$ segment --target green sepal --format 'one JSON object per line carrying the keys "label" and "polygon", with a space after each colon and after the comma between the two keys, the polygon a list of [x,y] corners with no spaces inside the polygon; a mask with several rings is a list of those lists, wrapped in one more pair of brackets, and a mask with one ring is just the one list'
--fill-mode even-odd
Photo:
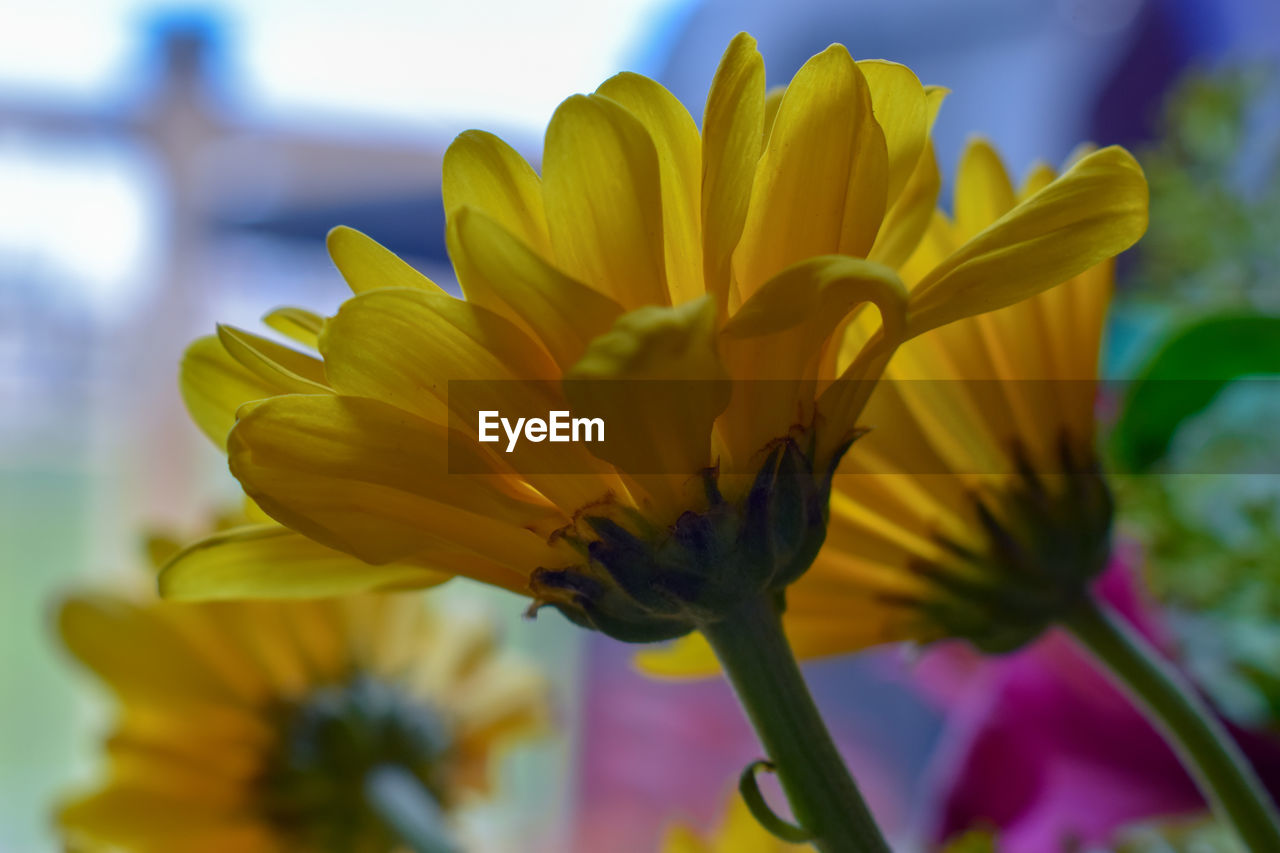
{"label": "green sepal", "polygon": [[831,483],[836,465],[858,433],[849,439],[822,470],[815,470],[814,456],[791,437],[772,446],[745,495],[732,504],[722,498],[716,468],[702,472],[709,506],[702,512],[685,511],[665,530],[636,524],[624,513],[583,515],[578,536],[585,538],[586,565],[536,571],[530,589],[538,603],[553,606],[575,622],[628,642],[648,642],[676,637],[718,620],[748,599],[778,596],[810,567],[825,539]]}

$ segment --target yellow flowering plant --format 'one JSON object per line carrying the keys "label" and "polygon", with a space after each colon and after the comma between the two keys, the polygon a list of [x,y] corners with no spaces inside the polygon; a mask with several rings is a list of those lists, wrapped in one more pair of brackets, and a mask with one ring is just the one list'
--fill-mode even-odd
{"label": "yellow flowering plant", "polygon": [[74,593],[59,608],[59,630],[66,649],[113,693],[120,709],[105,748],[108,772],[100,786],[61,805],[56,820],[66,839],[78,849],[124,849],[138,853],[330,851],[457,850],[448,830],[448,813],[490,791],[494,758],[507,744],[541,730],[547,724],[547,688],[536,669],[496,653],[493,634],[482,623],[435,614],[416,596],[363,595],[313,601],[169,603],[121,592]]}
{"label": "yellow flowering plant", "polygon": [[[1060,623],[1101,660],[1170,736],[1216,809],[1252,850],[1280,849],[1280,834],[1267,796],[1240,751],[1191,687],[1088,592],[1090,583],[1105,567],[1110,556],[1113,505],[1095,445],[1099,352],[1114,281],[1114,263],[1107,261],[1052,289],[1011,306],[940,328],[907,343],[896,354],[864,411],[865,422],[876,427],[844,461],[834,480],[826,544],[809,571],[789,590],[785,629],[798,655],[808,657],[851,652],[880,643],[962,638],[993,654],[1018,648]],[[1056,177],[1050,167],[1038,164],[1016,189],[993,147],[980,139],[967,146],[958,171],[951,216],[937,211],[925,237],[900,270],[908,289],[972,234],[979,233]],[[671,647],[641,654],[641,665],[654,674],[675,676],[714,673],[717,660],[707,644],[692,636]],[[866,332],[851,328],[852,345]]]}
{"label": "yellow flowering plant", "polygon": [[[803,577],[824,543],[832,474],[859,432],[860,411],[897,348],[932,329],[1017,302],[1082,272],[1133,244],[1146,226],[1146,186],[1140,168],[1123,148],[1095,151],[940,256],[908,288],[899,272],[929,233],[940,181],[928,134],[944,91],[924,86],[904,65],[854,59],[838,44],[808,60],[782,92],[766,97],[763,62],[749,35],[730,43],[713,80],[700,130],[683,106],[656,82],[625,72],[559,106],[548,127],[540,176],[501,139],[476,130],[462,134],[445,155],[443,191],[450,255],[465,298],[450,295],[368,238],[346,228],[330,233],[329,252],[355,294],[328,320],[297,308],[273,313],[267,321],[320,357],[232,328],[194,344],[183,370],[184,391],[194,417],[229,453],[231,471],[274,523],[228,534],[178,553],[161,575],[162,592],[172,598],[315,595],[317,582],[306,565],[282,571],[256,557],[262,538],[300,537],[326,547],[325,589],[391,589],[458,574],[513,590],[586,626],[626,641],[653,641],[699,632],[709,639],[761,735],[806,838],[823,851],[885,848],[812,703],[779,623],[786,590]],[[586,408],[601,413],[612,435],[607,445],[534,443],[512,456],[485,442],[476,414],[509,410],[550,412]]]}

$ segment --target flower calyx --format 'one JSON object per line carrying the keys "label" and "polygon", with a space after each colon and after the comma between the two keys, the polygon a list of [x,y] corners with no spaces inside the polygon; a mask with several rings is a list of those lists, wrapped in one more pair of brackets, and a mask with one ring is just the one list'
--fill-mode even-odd
{"label": "flower calyx", "polygon": [[556,569],[540,568],[532,575],[533,611],[543,606],[553,606],[574,622],[628,642],[653,642],[677,637],[724,617],[744,601],[764,595],[781,598],[787,586],[799,578],[812,563],[825,540],[832,475],[852,439],[842,446],[827,467],[815,471],[813,443],[805,447],[789,436],[772,444],[742,497],[729,502],[721,492],[719,470],[712,468],[701,473],[707,504],[702,511],[685,510],[669,527],[657,529],[635,513],[585,514],[574,532],[564,533],[586,558],[582,565]]}

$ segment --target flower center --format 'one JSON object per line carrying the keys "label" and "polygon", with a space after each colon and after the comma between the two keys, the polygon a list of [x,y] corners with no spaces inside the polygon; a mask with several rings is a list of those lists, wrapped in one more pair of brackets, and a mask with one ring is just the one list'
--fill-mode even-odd
{"label": "flower center", "polygon": [[439,714],[395,685],[359,674],[346,683],[315,690],[299,702],[278,709],[283,734],[262,779],[268,820],[282,832],[299,840],[305,849],[324,851],[358,851],[362,853],[385,853],[397,849],[398,843],[366,803],[365,779],[373,769],[390,763],[411,772],[444,809],[450,805],[448,778],[452,737]]}
{"label": "flower center", "polygon": [[1110,491],[1091,449],[1085,454],[1073,449],[1065,434],[1060,442],[1060,469],[1048,475],[1035,471],[1019,446],[1011,450],[1021,472],[994,495],[974,495],[976,514],[986,543],[978,549],[937,537],[950,555],[945,561],[913,563],[912,570],[932,583],[936,594],[913,603],[946,636],[964,637],[986,652],[1009,652],[1035,639],[1049,625],[1062,619],[1086,594],[1089,583],[1105,568],[1109,556],[1113,505]]}

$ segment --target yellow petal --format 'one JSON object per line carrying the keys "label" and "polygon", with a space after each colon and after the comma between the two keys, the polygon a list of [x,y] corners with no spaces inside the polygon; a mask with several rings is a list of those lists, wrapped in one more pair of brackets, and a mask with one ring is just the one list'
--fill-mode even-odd
{"label": "yellow petal", "polygon": [[950,94],[950,90],[944,87],[935,85],[924,86],[928,116],[928,125],[931,132],[941,107],[946,98]]}
{"label": "yellow petal", "polygon": [[1008,175],[998,154],[989,143],[981,139],[974,139],[966,146],[957,172],[954,205],[954,221],[957,239],[962,242],[970,239],[1008,212],[1016,202],[1015,193]]}
{"label": "yellow petal", "polygon": [[220,448],[225,447],[226,437],[235,422],[235,411],[245,402],[267,398],[285,390],[247,369],[229,354],[216,336],[205,336],[194,341],[185,351],[180,368],[180,387],[182,398],[190,415],[200,430]]}
{"label": "yellow petal", "polygon": [[332,260],[354,293],[359,293],[382,288],[413,288],[436,292],[443,292],[439,287],[389,250],[362,233],[345,226],[338,226],[331,230],[327,237],[327,247]]}
{"label": "yellow petal", "polygon": [[653,495],[666,509],[676,504],[680,488],[711,464],[710,451],[712,424],[729,401],[730,385],[716,347],[716,307],[708,295],[696,301],[673,307],[648,306],[622,316],[610,331],[593,341],[580,361],[565,376],[565,394],[575,411],[586,411],[603,418],[608,429],[607,442],[594,452],[622,471],[638,475],[661,474],[668,477],[638,477],[652,493],[666,484],[662,494]]}
{"label": "yellow petal", "polygon": [[202,656],[163,611],[135,604],[116,596],[97,594],[79,594],[66,600],[59,611],[59,631],[64,646],[82,663],[99,675],[114,692],[135,702],[178,702],[188,706],[200,703],[235,703],[244,698],[239,685],[224,678],[222,673],[203,664]]}
{"label": "yellow petal", "polygon": [[735,795],[731,797],[716,838],[714,853],[798,853],[811,849],[809,845],[790,844],[774,836],[757,821],[741,796]]}
{"label": "yellow petal", "polygon": [[734,270],[744,301],[766,280],[794,263],[820,254],[843,254],[864,258],[872,246],[885,211],[888,173],[885,137],[873,115],[870,92],[861,72],[843,47],[836,44],[806,62],[787,88],[757,170],[742,240],[734,257]]}
{"label": "yellow petal", "polygon": [[[178,794],[208,808],[212,812],[242,807],[252,798],[253,779],[261,773],[262,755],[276,744],[278,735],[257,709],[225,705],[209,706],[142,704],[123,696],[123,712],[105,746],[111,788],[147,791],[157,794]],[[191,738],[192,731],[200,731],[200,738]]]}
{"label": "yellow petal", "polygon": [[[792,651],[802,660],[846,654],[877,645],[926,637],[918,616],[912,609],[895,607],[875,597],[875,590],[855,581],[834,584],[831,567],[816,563],[788,592],[788,609],[783,621]],[[636,654],[635,663],[642,672],[655,678],[676,679],[702,678],[719,674],[721,668],[713,650],[701,634],[693,633],[667,644],[647,649]]]}
{"label": "yellow petal", "polygon": [[662,853],[710,853],[709,849],[701,840],[696,833],[686,826],[677,824],[669,827],[664,834],[660,849]]}
{"label": "yellow petal", "polygon": [[[763,285],[724,327],[723,356],[737,382],[730,407],[722,421],[722,431],[735,468],[739,468],[772,441],[789,434],[794,425],[808,426],[814,418],[813,404],[819,385],[819,368],[829,340],[840,322],[860,305],[874,304],[882,319],[877,341],[890,347],[902,338],[907,292],[893,270],[873,262],[841,256],[823,256],[793,265]],[[820,404],[821,426],[835,444],[840,444],[855,425],[847,418],[844,409],[830,410]],[[853,380],[852,371],[844,378]]]}
{"label": "yellow petal", "polygon": [[808,259],[790,267],[767,282],[725,324],[723,332],[729,338],[748,338],[775,334],[805,323],[811,340],[821,343],[844,316],[857,305],[870,302],[885,310],[889,334],[899,334],[903,319],[902,310],[907,291],[890,267],[870,261],[840,256],[827,256]]}
{"label": "yellow petal", "polygon": [[617,103],[599,96],[573,96],[560,105],[547,128],[543,169],[543,191],[549,231],[557,265],[575,279],[603,292],[628,309],[647,304],[669,304],[663,241],[663,214],[659,165],[654,144],[642,123]]}
{"label": "yellow petal", "polygon": [[911,254],[899,267],[899,274],[910,290],[949,258],[959,245],[955,233],[955,229],[947,215],[935,208],[920,239]]}
{"label": "yellow petal", "polygon": [[904,65],[883,60],[864,60],[857,63],[868,85],[875,117],[884,134],[887,150],[888,179],[886,193],[888,204],[891,208],[915,171],[928,135],[929,111],[924,88],[913,71]]}
{"label": "yellow petal", "polygon": [[589,341],[609,328],[623,310],[610,298],[568,277],[546,262],[501,225],[484,214],[464,207],[455,211],[449,222],[448,237],[451,256],[469,303],[494,311],[526,329],[541,343],[562,369],[567,369],[580,357]]}
{"label": "yellow petal", "polygon": [[908,333],[913,336],[960,318],[1000,308],[1061,282],[1128,248],[1141,236],[1147,225],[1147,185],[1140,167],[1130,154],[1119,147],[1109,147],[1088,155],[1057,180],[1017,206],[957,250],[913,288]]}
{"label": "yellow petal", "polygon": [[512,324],[496,314],[443,293],[399,289],[367,292],[348,300],[326,325],[319,341],[330,382],[338,393],[380,399],[436,422],[445,423],[449,381],[456,380],[494,381],[524,379],[553,379],[560,373],[547,355]]}
{"label": "yellow petal", "polygon": [[701,634],[695,632],[668,643],[653,647],[647,647],[636,654],[634,659],[639,669],[648,675],[661,678],[682,678],[711,676],[720,672],[720,666],[713,650]]}
{"label": "yellow petal", "polygon": [[761,154],[767,147],[780,105],[787,89],[787,85],[777,85],[767,89],[765,97],[764,123],[761,141]]}
{"label": "yellow petal", "polygon": [[255,598],[305,598],[347,595],[356,592],[429,586],[446,580],[449,576],[425,570],[421,566],[404,564],[370,565],[344,553],[326,547],[277,524],[241,527],[219,533],[193,544],[170,558],[159,578],[161,596],[169,599],[192,600]]}
{"label": "yellow petal", "polygon": [[764,104],[765,74],[763,60],[752,37],[740,32],[730,43],[721,60],[710,89],[703,118],[702,151],[702,190],[703,268],[707,291],[712,293],[721,312],[725,311],[730,285],[732,254],[740,239],[750,197],[752,180],[762,147],[761,140],[764,129]]}
{"label": "yellow petal", "polygon": [[[795,655],[802,660],[850,654],[874,646],[907,641],[927,642],[937,638],[932,627],[924,623],[916,610],[867,592],[867,583],[852,583],[838,591],[819,586],[811,598],[807,593],[796,597],[802,599],[797,612],[790,617],[784,617],[784,626]],[[803,578],[790,589],[797,589]]]}
{"label": "yellow petal", "polygon": [[446,151],[443,162],[442,196],[447,219],[452,219],[461,208],[467,207],[480,211],[498,223],[533,251],[545,257],[550,257],[550,247],[540,179],[526,160],[495,135],[480,130],[469,130],[457,137]]}
{"label": "yellow petal", "polygon": [[316,349],[318,336],[323,325],[322,317],[306,309],[295,307],[282,307],[271,311],[262,318],[264,323],[287,337],[311,349]]}
{"label": "yellow petal", "polygon": [[652,141],[657,155],[660,175],[664,249],[668,287],[672,304],[679,304],[700,297],[704,291],[702,276],[701,197],[702,190],[701,143],[697,127],[685,106],[664,87],[649,78],[629,72],[623,72],[604,82],[595,93],[621,105],[643,125]]}
{"label": "yellow petal", "polygon": [[242,506],[242,523],[254,525],[271,523],[270,517],[248,497],[244,495]]}
{"label": "yellow petal", "polygon": [[219,341],[230,355],[243,366],[271,386],[280,389],[280,393],[326,393],[328,389],[323,363],[318,358],[301,353],[257,335],[222,324],[217,327]]}
{"label": "yellow petal", "polygon": [[[558,381],[562,373],[546,352],[512,324],[493,312],[446,295],[407,290],[386,290],[362,294],[347,301],[337,315],[328,321],[320,342],[330,380],[339,393],[385,401],[438,424],[448,424],[477,440],[480,410],[498,411],[502,417],[547,417],[549,412],[566,409]],[[605,465],[590,455],[589,445],[582,443],[555,444],[522,442],[517,455],[504,458],[503,468],[516,460],[526,467],[528,482],[568,512],[596,500],[618,484]],[[497,453],[498,444],[485,444],[486,453]]]}
{"label": "yellow petal", "polygon": [[[493,563],[522,567],[543,541],[527,528],[555,511],[547,506],[518,498],[499,477],[480,474],[449,475],[450,453],[469,452],[465,437],[450,437],[447,429],[370,398],[289,395],[246,406],[228,441],[230,468],[250,496],[274,519],[315,540],[377,565],[402,560],[435,549],[466,549]],[[524,585],[516,577],[500,577],[491,581],[507,587]],[[471,459],[477,470],[485,461],[478,457]]]}
{"label": "yellow petal", "polygon": [[910,178],[887,215],[868,258],[896,269],[906,262],[925,235],[933,218],[941,183],[941,178],[932,144],[927,141]]}
{"label": "yellow petal", "polygon": [[[928,232],[934,217],[941,179],[932,142],[928,137],[941,106],[950,90],[937,86],[925,86],[926,136],[922,149],[907,183],[891,206],[868,258],[895,268],[901,268]],[[920,277],[900,269],[900,275],[909,285]],[[945,251],[950,252],[952,246],[948,245]]]}
{"label": "yellow petal", "polygon": [[85,849],[125,849],[140,853],[280,853],[282,840],[266,823],[244,810],[238,812],[222,813],[178,791],[161,792],[113,787],[69,803],[59,810],[57,821],[73,841],[88,840],[91,844]]}
{"label": "yellow petal", "polygon": [[1037,161],[1029,171],[1023,183],[1018,189],[1017,197],[1018,201],[1025,200],[1050,184],[1057,176],[1057,172],[1052,167],[1045,163]]}

